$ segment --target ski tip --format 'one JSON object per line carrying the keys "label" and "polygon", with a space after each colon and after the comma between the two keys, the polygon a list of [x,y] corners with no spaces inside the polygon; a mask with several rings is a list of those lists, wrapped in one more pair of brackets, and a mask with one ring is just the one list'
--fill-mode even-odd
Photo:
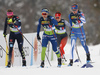
{"label": "ski tip", "polygon": [[93,68],[93,65],[92,65],[88,63],[89,64],[85,64],[80,68]]}
{"label": "ski tip", "polygon": [[73,62],[79,62],[79,59],[77,59]]}

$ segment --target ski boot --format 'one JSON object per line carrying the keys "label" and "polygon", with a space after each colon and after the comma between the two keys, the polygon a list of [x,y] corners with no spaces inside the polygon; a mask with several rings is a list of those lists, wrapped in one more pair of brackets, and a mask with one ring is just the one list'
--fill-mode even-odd
{"label": "ski boot", "polygon": [[44,68],[44,59],[41,63],[40,67],[43,68]]}
{"label": "ski boot", "polygon": [[89,63],[91,61],[89,52],[87,55],[86,53],[87,59],[87,63]]}
{"label": "ski boot", "polygon": [[58,58],[58,66],[56,67],[61,67],[62,62],[61,64],[61,58]]}
{"label": "ski boot", "polygon": [[11,66],[11,59],[8,63],[9,64],[5,67],[10,68]]}
{"label": "ski boot", "polygon": [[24,58],[22,61],[22,66],[26,66],[26,60]]}
{"label": "ski boot", "polygon": [[70,59],[70,62],[68,66],[73,66],[73,59]]}

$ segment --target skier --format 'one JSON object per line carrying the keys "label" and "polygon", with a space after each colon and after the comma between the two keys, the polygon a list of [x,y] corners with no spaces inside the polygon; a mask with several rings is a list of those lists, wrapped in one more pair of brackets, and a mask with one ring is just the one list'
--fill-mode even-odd
{"label": "skier", "polygon": [[64,48],[67,42],[68,36],[67,32],[66,31],[66,27],[67,25],[70,29],[71,28],[70,24],[65,20],[61,18],[61,13],[60,12],[56,12],[55,15],[55,19],[56,19],[58,23],[59,24],[54,26],[56,27],[55,30],[57,37],[57,48],[60,52],[62,60],[62,64],[65,64],[65,59],[66,61],[65,57],[64,53],[65,55]]}
{"label": "skier", "polygon": [[[26,66],[26,62],[25,55],[23,49],[23,36],[19,33],[22,32],[21,29],[21,22],[19,18],[19,17],[14,15],[12,10],[10,9],[8,10],[7,11],[7,16],[5,20],[4,32],[3,33],[3,34],[5,38],[7,34],[6,33],[8,24],[10,28],[9,42],[9,59],[7,67],[9,67],[10,69],[11,65],[12,52],[14,45],[16,39],[18,44],[18,45],[20,53],[21,53],[22,59],[22,66]],[[20,32],[15,28],[17,27],[20,31]]]}
{"label": "skier", "polygon": [[86,39],[85,32],[83,27],[83,23],[86,23],[85,17],[83,13],[79,10],[78,9],[78,5],[77,4],[73,4],[71,7],[72,11],[69,15],[70,26],[71,25],[72,26],[71,35],[71,56],[69,66],[72,66],[73,64],[73,51],[74,51],[77,38],[79,38],[83,47],[85,50],[87,58],[87,64],[90,60],[90,55],[88,47],[86,44]]}
{"label": "skier", "polygon": [[40,30],[41,26],[42,25],[44,29],[44,32],[42,37],[42,48],[41,59],[41,63],[40,67],[44,68],[45,54],[46,48],[49,40],[51,42],[53,49],[53,50],[56,54],[58,59],[58,67],[61,67],[61,59],[59,51],[57,49],[57,41],[55,40],[57,40],[55,32],[55,25],[57,25],[58,24],[56,20],[53,18],[55,17],[53,17],[49,15],[48,16],[49,12],[47,8],[43,8],[41,12],[43,13],[41,13],[42,15],[43,16],[39,19],[39,23],[37,29],[37,39],[40,40],[41,40],[40,36],[39,35]]}

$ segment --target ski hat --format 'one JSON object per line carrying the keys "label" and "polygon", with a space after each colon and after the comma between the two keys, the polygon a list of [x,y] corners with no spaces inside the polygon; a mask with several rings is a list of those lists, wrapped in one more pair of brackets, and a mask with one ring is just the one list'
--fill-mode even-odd
{"label": "ski hat", "polygon": [[13,12],[10,8],[8,11],[7,9],[7,16],[13,16]]}
{"label": "ski hat", "polygon": [[47,8],[43,8],[41,12],[44,12],[49,13],[49,10]]}
{"label": "ski hat", "polygon": [[55,17],[61,17],[61,13],[60,12],[56,12],[55,15]]}
{"label": "ski hat", "polygon": [[78,9],[78,5],[76,4],[77,5],[72,5],[71,9],[73,10],[74,8],[75,10]]}

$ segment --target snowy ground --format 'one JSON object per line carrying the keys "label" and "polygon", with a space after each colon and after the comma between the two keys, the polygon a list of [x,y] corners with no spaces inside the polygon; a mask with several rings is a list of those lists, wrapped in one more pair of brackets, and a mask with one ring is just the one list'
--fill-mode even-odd
{"label": "snowy ground", "polygon": [[[83,48],[81,47],[83,46],[78,46],[78,50],[80,58],[82,62],[81,64],[80,62],[74,63],[75,64],[71,67],[66,66],[68,65],[69,61],[67,61],[67,65],[63,65],[61,68],[57,68],[57,61],[55,60],[56,61],[51,61],[52,66],[50,67],[47,61],[46,64],[46,68],[37,68],[40,66],[38,65],[29,66],[25,67],[21,67],[15,66],[10,68],[0,67],[0,75],[8,75],[6,74],[11,75],[93,75],[97,74],[95,75],[100,75],[100,43],[99,45],[93,46],[89,46],[90,51],[91,55],[91,58],[93,62],[96,62],[91,65],[95,66],[92,68],[81,68],[81,66],[85,63],[86,59],[85,52]],[[67,45],[65,49],[66,53],[66,59],[69,59],[69,53],[70,47],[67,47],[71,45]],[[75,53],[75,57],[74,59],[78,58],[77,57],[75,52],[74,55]]]}

